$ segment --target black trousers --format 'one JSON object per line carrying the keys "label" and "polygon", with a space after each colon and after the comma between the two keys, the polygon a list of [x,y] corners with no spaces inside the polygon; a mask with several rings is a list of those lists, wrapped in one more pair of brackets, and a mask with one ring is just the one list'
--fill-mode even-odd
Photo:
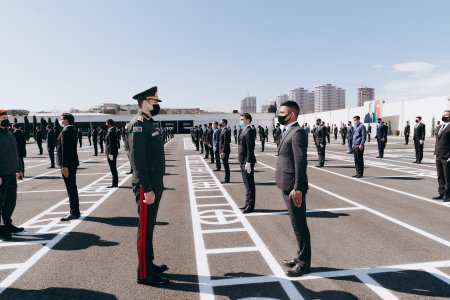
{"label": "black trousers", "polygon": [[20,171],[24,174],[25,173],[25,169],[24,158],[23,156],[19,156],[20,161],[21,159],[22,165],[22,169]]}
{"label": "black trousers", "polygon": [[296,207],[293,202],[289,197],[289,193],[292,191],[282,191],[282,195],[289,213],[290,220],[296,237],[298,247],[297,254],[297,259],[301,262],[303,262],[305,266],[310,266],[311,262],[311,249],[310,234],[306,218],[306,193],[302,193],[302,204],[300,207]]}
{"label": "black trousers", "polygon": [[201,154],[203,154],[204,150],[204,144],[201,140],[200,143]]}
{"label": "black trousers", "polygon": [[205,159],[209,158],[209,154],[210,152],[208,144],[205,143],[204,146],[205,151],[205,155],[204,157]]}
{"label": "black trousers", "polygon": [[79,144],[80,149],[82,146],[82,138],[78,138]]}
{"label": "black trousers", "polygon": [[210,147],[209,145],[209,149],[210,155],[211,163],[214,163],[214,150],[212,144]]}
{"label": "black trousers", "polygon": [[55,167],[55,158],[54,153],[55,147],[48,147],[48,151],[51,164],[51,167]]}
{"label": "black trousers", "polygon": [[225,173],[225,177],[224,179],[225,181],[229,181],[230,179],[230,174],[229,161],[229,157],[230,153],[224,153],[224,158],[222,160],[224,168]]}
{"label": "black trousers", "polygon": [[88,136],[89,145],[92,146],[91,137],[92,136]]}
{"label": "black trousers", "polygon": [[255,191],[254,172],[254,167],[255,163],[251,163],[251,172],[247,173],[245,169],[245,163],[241,163],[240,165],[241,173],[246,190],[246,198],[245,205],[250,207],[253,208],[255,207]]}
{"label": "black trousers", "polygon": [[237,135],[234,135],[235,143],[236,145],[237,143],[237,137],[238,139]]}
{"label": "black trousers", "polygon": [[103,141],[100,141],[99,144],[101,152],[102,153],[104,153],[104,146]]}
{"label": "black trousers", "polygon": [[118,174],[116,165],[117,163],[117,153],[116,155],[112,155],[113,157],[112,161],[110,158],[110,155],[107,155],[107,159],[110,169],[112,176],[112,186],[117,186],[118,184]]}
{"label": "black trousers", "polygon": [[37,141],[37,145],[39,149],[39,155],[42,155],[43,154],[42,141]]}
{"label": "black trousers", "polygon": [[330,143],[330,134],[327,134],[327,142]]}
{"label": "black trousers", "polygon": [[450,162],[447,162],[447,159],[436,158],[436,165],[438,180],[438,191],[440,195],[445,195],[450,198]]}
{"label": "black trousers", "polygon": [[5,175],[1,175],[2,183],[0,186],[0,211],[1,217],[3,221],[3,224],[7,225],[13,223],[11,218],[13,213],[16,206],[17,194],[17,180],[16,175],[14,172],[13,174]]}
{"label": "black trousers", "polygon": [[[137,205],[137,209],[139,217],[138,236],[137,241],[139,266],[145,266],[147,276],[139,279],[150,279],[152,274],[151,268],[154,260],[153,238],[159,206],[163,192],[163,177],[159,178],[152,179],[153,191],[155,194],[155,202],[149,205],[145,204],[141,207],[140,202],[140,184],[133,184],[132,188],[135,195],[135,200]],[[141,249],[139,248],[141,242],[143,244]],[[138,274],[140,274],[140,268],[138,267]],[[144,252],[140,254],[140,250]]]}
{"label": "black trousers", "polygon": [[377,139],[378,148],[379,156],[380,157],[382,158],[384,155],[384,151],[386,144],[386,142],[382,142],[381,139]]}
{"label": "black trousers", "polygon": [[324,166],[325,160],[325,146],[321,147],[316,145],[318,156],[319,165],[322,166]]}
{"label": "black trousers", "polygon": [[405,139],[405,144],[408,145],[409,143],[409,134],[406,134],[404,135]]}
{"label": "black trousers", "polygon": [[420,144],[419,140],[414,140],[415,151],[416,161],[421,161],[423,158],[423,153],[424,143]]}
{"label": "black trousers", "polygon": [[77,215],[81,214],[80,213],[79,206],[79,199],[77,186],[76,181],[76,177],[77,167],[68,167],[69,172],[69,176],[67,177],[62,176],[68,193],[70,206],[70,214]]}
{"label": "black trousers", "polygon": [[337,140],[337,133],[334,134],[334,139]]}
{"label": "black trousers", "polygon": [[97,156],[98,154],[98,143],[95,139],[93,142],[94,146],[93,144],[94,150],[94,155]]}
{"label": "black trousers", "polygon": [[371,138],[371,133],[367,133],[367,141],[370,142]]}
{"label": "black trousers", "polygon": [[262,153],[264,151],[265,139],[266,138],[262,138],[261,141],[262,151],[261,149]]}
{"label": "black trousers", "polygon": [[359,147],[360,146],[354,146],[353,149],[354,159],[356,171],[356,175],[359,176],[363,176],[364,170],[364,160],[363,158],[364,150],[360,150]]}
{"label": "black trousers", "polygon": [[195,140],[196,151],[199,151],[199,141],[197,140]]}
{"label": "black trousers", "polygon": [[342,136],[341,134],[342,137],[342,141],[343,139],[342,144],[343,145],[345,145],[346,135],[344,134]]}
{"label": "black trousers", "polygon": [[214,150],[215,162],[216,166],[216,170],[221,170],[221,166],[220,155],[218,148],[216,148],[215,152]]}

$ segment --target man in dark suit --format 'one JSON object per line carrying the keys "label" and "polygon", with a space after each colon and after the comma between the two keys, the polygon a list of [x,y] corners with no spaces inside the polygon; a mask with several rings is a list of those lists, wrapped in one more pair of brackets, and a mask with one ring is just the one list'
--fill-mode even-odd
{"label": "man in dark suit", "polygon": [[204,148],[205,154],[204,158],[207,159],[209,158],[209,153],[210,153],[209,149],[208,134],[208,129],[207,124],[204,124],[202,140],[204,144]]}
{"label": "man in dark suit", "polygon": [[329,123],[327,123],[326,130],[327,136],[326,134],[327,138],[327,142],[330,143],[331,126],[330,128]]}
{"label": "man in dark suit", "polygon": [[80,149],[82,146],[82,132],[81,128],[78,128],[77,135],[78,133],[78,139]]}
{"label": "man in dark suit", "polygon": [[13,135],[15,136],[19,158],[20,159],[22,163],[22,167],[21,171],[24,175],[25,172],[24,157],[26,157],[26,140],[24,132],[20,129],[19,125],[15,123],[15,124],[12,125],[13,130]]}
{"label": "man in dark suit", "polygon": [[414,128],[414,134],[413,138],[415,149],[416,161],[415,159],[414,163],[421,164],[421,162],[423,158],[423,152],[425,136],[426,131],[425,130],[425,124],[421,123],[422,117],[417,115],[416,120],[415,119],[416,124]]}
{"label": "man in dark suit", "polygon": [[230,145],[231,141],[231,133],[229,129],[227,127],[227,121],[226,119],[222,119],[220,125],[222,129],[221,129],[219,141],[219,149],[220,157],[222,160],[224,167],[225,173],[225,177],[223,182],[221,183],[229,183],[230,181],[229,154],[230,156],[231,149]]}
{"label": "man in dark suit", "polygon": [[345,145],[346,136],[347,134],[347,128],[344,123],[343,125],[342,123],[342,125],[340,129],[340,133],[342,138],[342,145]]}
{"label": "man in dark suit", "polygon": [[261,152],[264,152],[264,147],[266,138],[265,136],[265,132],[263,127],[259,125],[258,128],[258,133],[260,138],[261,144],[261,148],[262,146]]}
{"label": "man in dark suit", "polygon": [[372,128],[370,123],[368,123],[367,130],[367,141],[370,142],[371,138]]}
{"label": "man in dark suit", "polygon": [[378,147],[378,151],[379,155],[375,158],[383,158],[384,154],[384,150],[387,142],[387,126],[384,125],[384,121],[380,118],[379,117],[377,121],[378,125],[376,130],[376,134],[375,138],[377,141]]}
{"label": "man in dark suit", "polygon": [[118,174],[116,165],[117,165],[118,148],[116,128],[114,126],[114,122],[111,118],[106,121],[106,126],[108,129],[107,133],[105,137],[105,151],[112,176],[112,184],[107,188],[114,188],[118,187]]}
{"label": "man in dark suit", "polygon": [[[212,164],[215,162],[214,157],[213,139],[213,134],[214,130],[211,123],[208,124],[207,139],[209,152],[210,158],[210,163]],[[218,159],[220,158],[215,158]]]}
{"label": "man in dark suit", "polygon": [[436,200],[443,199],[443,202],[450,202],[450,110],[445,110],[442,116],[442,120],[443,124],[438,127],[436,131],[436,142],[434,154],[435,156],[437,172],[439,188],[438,189],[439,195],[432,198]]}
{"label": "man in dark suit", "polygon": [[52,165],[48,168],[55,168],[55,158],[54,154],[55,148],[57,145],[57,136],[53,128],[53,125],[48,125],[47,128],[47,139],[46,137],[47,145],[47,149],[48,151],[51,164]]}
{"label": "man in dark suit", "polygon": [[352,123],[353,122],[349,121],[347,126],[346,129],[346,134],[348,150],[347,154],[353,154],[352,142],[353,138],[353,128]]}
{"label": "man in dark suit", "polygon": [[213,126],[212,145],[215,159],[216,167],[215,171],[220,171],[221,169],[221,163],[219,153],[219,146],[220,134],[220,130],[218,126],[218,122],[213,122]]}
{"label": "man in dark suit", "polygon": [[61,171],[68,194],[70,206],[70,214],[62,218],[61,221],[69,221],[73,219],[78,219],[80,216],[78,191],[76,183],[76,174],[79,163],[77,152],[77,133],[73,127],[74,117],[71,113],[62,113],[60,120],[61,124],[64,128],[58,137],[56,149],[57,153],[57,164],[61,167]]}
{"label": "man in dark suit", "polygon": [[88,142],[89,140],[89,145],[92,146],[91,137],[92,137],[92,133],[91,128],[88,128],[87,134]]}
{"label": "man in dark suit", "polygon": [[100,148],[101,151],[99,152],[104,153],[104,147],[103,142],[104,144],[105,130],[101,127],[99,127],[98,135],[98,139]]}
{"label": "man in dark suit", "polygon": [[278,148],[280,140],[281,136],[281,133],[280,124],[277,124],[275,130],[274,138],[274,142],[276,142]]}
{"label": "man in dark suit", "polygon": [[240,207],[245,214],[250,213],[254,211],[255,203],[255,193],[254,170],[254,166],[256,162],[256,158],[254,153],[255,145],[255,140],[256,132],[252,128],[250,124],[252,120],[252,116],[248,113],[242,113],[240,116],[240,125],[243,130],[239,137],[238,152],[238,158],[240,165],[241,173],[246,190],[246,200],[244,206]]}
{"label": "man in dark suit", "polygon": [[201,152],[199,153],[203,154],[204,150],[203,134],[203,130],[201,125],[202,124],[198,125],[197,132],[197,139],[198,139]]}
{"label": "man in dark suit", "polygon": [[356,171],[356,174],[352,177],[358,178],[362,178],[364,170],[364,162],[363,157],[366,138],[366,129],[363,123],[360,122],[360,116],[353,116],[353,133],[352,146]]}
{"label": "man in dark suit", "polygon": [[310,272],[311,256],[311,251],[310,234],[307,223],[306,216],[306,194],[308,189],[307,168],[307,137],[304,130],[299,125],[297,120],[300,110],[298,104],[294,101],[287,101],[280,106],[278,120],[284,127],[278,151],[277,165],[275,173],[276,185],[282,190],[282,196],[287,207],[298,245],[297,256],[293,259],[283,261],[284,265],[291,268],[287,272],[287,276],[292,277],[296,277]]}
{"label": "man in dark suit", "polygon": [[43,141],[43,133],[41,128],[40,127],[37,129],[36,136],[36,142],[38,146],[39,150],[39,155],[42,155],[43,153],[42,143]]}
{"label": "man in dark suit", "polygon": [[269,130],[267,126],[266,125],[264,132],[266,138],[266,142],[268,142],[268,140]]}
{"label": "man in dark suit", "polygon": [[236,126],[234,126],[233,134],[234,136],[235,144],[237,144],[238,132],[238,131]]}
{"label": "man in dark suit", "polygon": [[94,156],[98,156],[98,131],[94,126],[91,131],[92,131],[92,139],[94,150]]}
{"label": "man in dark suit", "polygon": [[336,124],[334,124],[334,128],[333,131],[334,135],[334,139],[337,140],[338,129],[337,128]]}
{"label": "man in dark suit", "polygon": [[410,126],[409,121],[406,121],[406,127],[405,125],[404,130],[403,134],[404,132],[405,144],[403,145],[408,145],[409,143],[410,130]]}
{"label": "man in dark suit", "polygon": [[323,123],[322,123],[320,118],[316,120],[316,127],[314,132],[313,137],[316,147],[318,155],[318,165],[315,166],[318,167],[322,167],[324,166],[325,158],[325,151],[327,140],[326,142],[327,136],[327,130]]}
{"label": "man in dark suit", "polygon": [[159,205],[162,197],[164,188],[163,179],[165,172],[165,157],[163,140],[160,133],[153,124],[153,117],[159,114],[160,108],[159,104],[160,100],[155,86],[132,97],[138,101],[139,110],[137,114],[130,122],[127,128],[129,134],[130,160],[131,165],[134,170],[131,183],[139,213],[138,250],[138,276],[137,283],[146,285],[159,286],[170,283],[170,280],[160,274],[168,270],[167,265],[158,265],[154,264],[154,258],[153,239]]}

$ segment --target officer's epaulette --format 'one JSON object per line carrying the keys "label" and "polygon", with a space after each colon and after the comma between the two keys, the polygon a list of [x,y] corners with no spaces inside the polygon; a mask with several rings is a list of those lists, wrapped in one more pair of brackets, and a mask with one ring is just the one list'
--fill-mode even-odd
{"label": "officer's epaulette", "polygon": [[144,117],[145,116],[141,115],[137,118],[138,121],[143,122],[144,121]]}

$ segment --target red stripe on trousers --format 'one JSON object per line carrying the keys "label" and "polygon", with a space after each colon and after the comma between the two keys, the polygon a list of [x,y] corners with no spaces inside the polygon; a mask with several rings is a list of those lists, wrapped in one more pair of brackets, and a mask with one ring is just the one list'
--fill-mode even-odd
{"label": "red stripe on trousers", "polygon": [[145,242],[143,237],[146,235],[146,213],[145,215],[146,209],[146,204],[142,201],[145,199],[144,192],[142,186],[140,186],[140,192],[139,190],[140,195],[139,208],[139,230],[138,253],[138,261],[139,275],[139,279],[146,279],[146,274],[145,255],[146,257],[145,250]]}

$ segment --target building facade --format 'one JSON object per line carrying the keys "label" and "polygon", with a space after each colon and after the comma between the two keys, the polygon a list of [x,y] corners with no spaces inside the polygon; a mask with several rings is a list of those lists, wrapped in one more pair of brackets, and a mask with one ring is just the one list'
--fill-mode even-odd
{"label": "building facade", "polygon": [[331,84],[323,84],[325,85],[316,86],[314,93],[314,112],[319,112],[333,110],[341,109],[345,108],[345,90],[335,86]]}
{"label": "building facade", "polygon": [[359,106],[363,106],[364,104],[364,102],[368,101],[375,100],[375,89],[373,88],[363,87],[357,89],[358,96],[358,100],[357,105]]}
{"label": "building facade", "polygon": [[288,96],[289,100],[294,101],[299,105],[300,109],[300,113],[303,114],[313,113],[314,111],[314,93],[310,92],[306,89],[302,88],[295,88],[297,89],[293,89],[289,90],[289,92]]}
{"label": "building facade", "polygon": [[254,96],[249,96],[241,100],[241,112],[243,113],[247,112],[248,113],[256,113],[257,108],[256,105],[256,97]]}

